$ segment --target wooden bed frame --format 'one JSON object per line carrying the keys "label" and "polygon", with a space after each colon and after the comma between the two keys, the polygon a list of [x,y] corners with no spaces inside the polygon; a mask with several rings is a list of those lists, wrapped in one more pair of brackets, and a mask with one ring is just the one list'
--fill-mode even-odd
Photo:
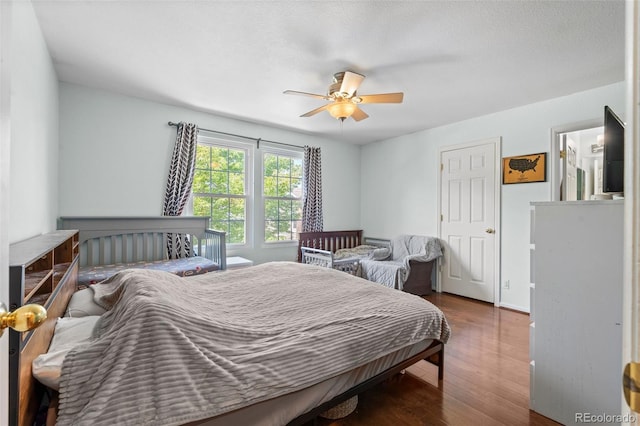
{"label": "wooden bed frame", "polygon": [[437,366],[438,368],[438,379],[439,383],[443,380],[444,374],[444,344],[436,339],[432,344],[423,351],[397,364],[359,384],[304,414],[287,423],[287,426],[298,426],[303,425],[319,416],[320,414],[349,399],[394,376],[410,366],[421,360],[425,360]]}
{"label": "wooden bed frame", "polygon": [[[161,216],[157,217],[61,217],[58,222],[58,229],[79,229],[80,251],[80,266],[105,265],[143,261],[166,260],[166,250],[168,239],[173,238],[180,234],[190,236],[195,254],[208,258],[218,264],[221,270],[226,269],[226,241],[224,232],[209,229],[209,218],[196,216]],[[173,253],[178,257],[186,257],[190,254],[183,252]]]}
{"label": "wooden bed frame", "polygon": [[[38,404],[42,397],[44,387],[31,376],[31,363],[38,355],[46,353],[53,335],[56,319],[64,314],[67,305],[76,288],[78,268],[75,261],[75,266],[67,272],[68,276],[64,285],[59,287],[51,296],[49,300],[48,317],[45,323],[32,332],[29,342],[20,353],[23,368],[19,368],[18,371],[10,371],[10,376],[17,380],[20,393],[16,410],[20,415],[19,426],[32,425],[38,409]],[[291,421],[289,425],[302,425],[318,416],[319,414],[393,376],[414,363],[424,359],[438,367],[438,380],[442,381],[444,373],[444,344],[438,341],[434,341],[429,347],[417,354],[389,368],[383,372],[359,384]],[[84,232],[80,230],[80,242],[89,240],[104,232],[104,235],[112,235],[111,231],[97,229],[89,230],[85,227]],[[75,221],[80,218],[61,218],[61,226],[68,226],[72,223],[81,224]],[[354,241],[361,238],[361,231],[348,231],[353,234]],[[97,223],[108,218],[90,218],[89,222]],[[185,228],[179,227],[182,232],[186,233]],[[176,231],[176,227],[171,227],[171,231]]]}

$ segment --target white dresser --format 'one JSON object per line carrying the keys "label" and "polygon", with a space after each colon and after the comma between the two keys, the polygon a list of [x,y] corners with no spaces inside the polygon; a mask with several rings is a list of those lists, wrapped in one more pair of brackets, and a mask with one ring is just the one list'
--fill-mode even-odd
{"label": "white dresser", "polygon": [[622,334],[623,216],[623,200],[598,201],[533,202],[531,216],[531,246],[530,409],[566,425],[582,423],[579,415],[620,415],[622,392],[622,363],[621,356]]}

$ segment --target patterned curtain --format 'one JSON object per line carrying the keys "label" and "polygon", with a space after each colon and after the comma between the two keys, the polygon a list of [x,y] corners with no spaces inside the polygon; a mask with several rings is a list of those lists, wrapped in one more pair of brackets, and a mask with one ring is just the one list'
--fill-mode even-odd
{"label": "patterned curtain", "polygon": [[[177,127],[177,138],[175,144],[166,187],[163,211],[163,216],[180,216],[189,198],[191,192],[195,167],[198,129],[196,124],[180,122]],[[179,258],[183,252],[187,256],[191,256],[191,245],[186,235],[178,234],[168,234],[167,253],[169,259]]]}
{"label": "patterned curtain", "polygon": [[303,191],[302,231],[303,232],[314,232],[323,231],[322,192],[321,163],[321,148],[305,146],[304,151]]}

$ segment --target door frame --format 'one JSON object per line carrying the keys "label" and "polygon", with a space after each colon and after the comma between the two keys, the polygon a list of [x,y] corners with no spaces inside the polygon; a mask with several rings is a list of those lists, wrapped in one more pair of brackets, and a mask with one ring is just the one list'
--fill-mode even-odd
{"label": "door frame", "polygon": [[[9,276],[8,272],[9,266],[9,215],[10,169],[11,115],[11,58],[13,14],[13,0],[0,1],[0,150],[0,270],[2,274],[0,278],[0,301],[9,302]],[[8,424],[9,419],[8,412],[9,389],[7,385],[9,376],[9,353],[8,336],[0,339],[0,382],[5,383],[0,389],[0,424]]]}
{"label": "door frame", "polygon": [[[499,307],[501,298],[500,290],[501,274],[501,196],[501,146],[502,138],[500,136],[464,143],[441,146],[438,148],[437,165],[438,172],[437,181],[437,209],[439,218],[437,228],[437,232],[438,238],[442,239],[442,190],[441,186],[442,182],[442,156],[445,152],[492,144],[494,148],[495,161],[494,180],[495,243],[494,250],[495,254],[494,259],[494,306]],[[442,293],[442,257],[438,259],[436,288],[436,292]]]}
{"label": "door frame", "polygon": [[567,124],[554,127],[550,129],[550,147],[551,147],[549,155],[550,173],[550,201],[560,201],[560,189],[559,185],[561,180],[560,171],[560,135],[564,133],[576,132],[579,131],[604,126],[603,117],[602,117]]}
{"label": "door frame", "polygon": [[[622,363],[624,365],[629,362],[640,362],[640,311],[638,307],[640,302],[640,266],[637,260],[640,255],[640,172],[637,167],[640,163],[640,99],[640,80],[637,75],[640,70],[640,42],[638,38],[640,31],[640,7],[636,1],[626,3],[626,49],[625,53],[626,59],[625,81],[627,86],[626,95],[626,114],[627,118],[625,133],[625,156],[624,183],[625,187],[624,224],[623,292],[623,320]],[[638,414],[631,411],[623,396],[621,402],[621,414],[631,421],[624,420],[624,424],[639,425]]]}

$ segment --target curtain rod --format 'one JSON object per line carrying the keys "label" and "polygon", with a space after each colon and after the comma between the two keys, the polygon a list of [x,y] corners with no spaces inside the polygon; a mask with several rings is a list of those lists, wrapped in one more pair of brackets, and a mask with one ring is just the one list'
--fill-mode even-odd
{"label": "curtain rod", "polygon": [[[256,141],[258,150],[261,141],[267,143],[280,145],[298,148],[305,148],[298,145],[289,144],[280,142],[272,141],[260,138],[254,138],[246,136],[230,133],[220,131],[201,128],[198,128],[199,131],[201,131],[219,134],[229,136],[237,137],[250,140]],[[177,127],[179,123],[169,121],[167,125]]]}

